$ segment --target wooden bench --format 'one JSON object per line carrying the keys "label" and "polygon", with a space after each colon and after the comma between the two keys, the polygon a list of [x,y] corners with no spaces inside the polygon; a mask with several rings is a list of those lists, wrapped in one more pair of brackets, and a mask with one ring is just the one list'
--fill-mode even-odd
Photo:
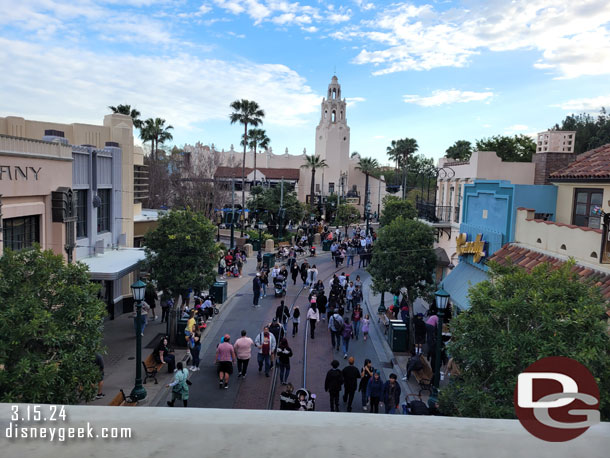
{"label": "wooden bench", "polygon": [[423,365],[423,369],[417,370],[412,372],[416,379],[420,387],[419,394],[421,396],[422,391],[427,391],[432,395],[432,386],[433,372],[426,358],[422,354],[420,357],[420,361]]}
{"label": "wooden bench", "polygon": [[163,363],[157,363],[152,353],[142,363],[144,371],[144,378],[143,383],[146,384],[148,378],[154,379],[156,385],[158,384],[157,377],[156,377],[159,371],[164,365]]}
{"label": "wooden bench", "polygon": [[120,389],[120,391],[113,399],[109,404],[109,406],[134,406],[138,403],[136,402],[127,402],[127,397],[122,389]]}

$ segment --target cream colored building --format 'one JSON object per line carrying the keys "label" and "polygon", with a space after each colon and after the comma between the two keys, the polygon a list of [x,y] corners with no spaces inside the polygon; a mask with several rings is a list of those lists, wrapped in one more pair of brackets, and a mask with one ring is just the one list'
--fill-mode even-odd
{"label": "cream colored building", "polygon": [[[143,151],[134,145],[132,119],[127,115],[111,114],[104,117],[103,125],[68,124],[28,120],[11,116],[0,119],[0,165],[1,169],[0,192],[3,196],[3,245],[9,246],[6,235],[11,236],[10,247],[18,249],[26,245],[19,244],[13,228],[23,232],[19,225],[28,224],[31,239],[32,231],[41,233],[38,237],[43,248],[49,248],[58,253],[65,253],[66,233],[69,224],[52,223],[51,193],[59,188],[70,189],[75,198],[74,225],[75,238],[74,259],[88,264],[92,280],[100,282],[110,315],[131,309],[131,286],[144,255],[143,250],[134,249],[134,219],[138,219],[142,210],[134,183],[134,171],[143,166]],[[29,217],[27,221],[12,220],[19,217]],[[10,171],[12,179],[6,179]]]}

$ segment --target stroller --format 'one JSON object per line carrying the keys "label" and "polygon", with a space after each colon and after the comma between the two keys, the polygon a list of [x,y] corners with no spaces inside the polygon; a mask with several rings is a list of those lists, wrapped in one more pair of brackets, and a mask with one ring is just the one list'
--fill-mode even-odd
{"label": "stroller", "polygon": [[[405,396],[405,401],[402,405],[402,411],[404,415],[428,415],[430,414],[428,406],[423,402],[421,396],[418,394],[410,393]],[[409,400],[412,398],[414,400]]]}
{"label": "stroller", "polygon": [[286,292],[286,280],[284,276],[282,275],[277,275],[273,280],[275,295],[275,297],[281,297],[285,296]]}
{"label": "stroller", "polygon": [[316,395],[311,393],[305,388],[301,388],[295,392],[298,399],[299,406],[297,410],[304,411],[315,411],[315,405]]}

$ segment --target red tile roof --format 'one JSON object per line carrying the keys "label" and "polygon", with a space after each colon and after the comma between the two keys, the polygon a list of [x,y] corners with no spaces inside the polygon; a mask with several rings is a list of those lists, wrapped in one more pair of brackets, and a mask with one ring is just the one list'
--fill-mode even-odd
{"label": "red tile roof", "polygon": [[610,181],[610,143],[586,152],[578,156],[576,160],[564,168],[554,172],[550,176],[551,181],[556,180],[560,181],[581,180],[606,180]]}
{"label": "red tile roof", "polygon": [[[566,262],[553,256],[541,253],[509,243],[505,245],[499,250],[494,253],[489,260],[494,261],[501,265],[507,265],[511,264],[520,266],[529,272],[536,266],[544,262],[549,263],[554,268],[558,268]],[[581,265],[575,264],[572,271],[578,274],[580,279],[584,281],[589,281],[600,288],[603,296],[606,300],[610,302],[610,274],[587,267]],[[607,313],[610,317],[610,306]]]}
{"label": "red tile roof", "polygon": [[[267,179],[281,179],[282,177],[286,180],[293,180],[298,181],[300,176],[300,169],[286,168],[267,168],[257,167],[257,172],[261,172]],[[242,175],[242,167],[229,167],[221,166],[217,168],[214,176],[217,177],[228,178],[234,176],[239,179]],[[253,168],[245,167],[245,174],[246,176],[252,172]]]}

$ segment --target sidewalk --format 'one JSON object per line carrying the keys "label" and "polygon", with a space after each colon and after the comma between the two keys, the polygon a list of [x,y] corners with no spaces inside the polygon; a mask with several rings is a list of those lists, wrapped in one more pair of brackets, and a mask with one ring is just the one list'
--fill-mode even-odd
{"label": "sidewalk", "polygon": [[[136,341],[133,320],[130,312],[116,316],[115,320],[108,320],[104,322],[103,343],[107,351],[103,355],[105,367],[105,373],[103,391],[106,397],[86,403],[90,405],[108,405],[122,388],[127,396],[135,385],[135,371]],[[244,265],[241,278],[227,278],[227,300],[222,304],[218,304],[220,314],[208,322],[208,326],[204,334],[209,334],[223,313],[223,308],[240,289],[252,280],[256,273],[256,255],[248,259]],[[142,362],[151,354],[162,335],[166,335],[166,323],[160,323],[161,308],[158,304],[156,308],[157,316],[156,322],[149,320],[142,338]],[[166,393],[165,385],[173,380],[173,375],[162,369],[157,376],[158,385],[149,379],[144,386],[147,392],[147,396],[138,406],[156,405],[155,400]],[[186,348],[175,348],[176,362],[183,361],[186,357]]]}

